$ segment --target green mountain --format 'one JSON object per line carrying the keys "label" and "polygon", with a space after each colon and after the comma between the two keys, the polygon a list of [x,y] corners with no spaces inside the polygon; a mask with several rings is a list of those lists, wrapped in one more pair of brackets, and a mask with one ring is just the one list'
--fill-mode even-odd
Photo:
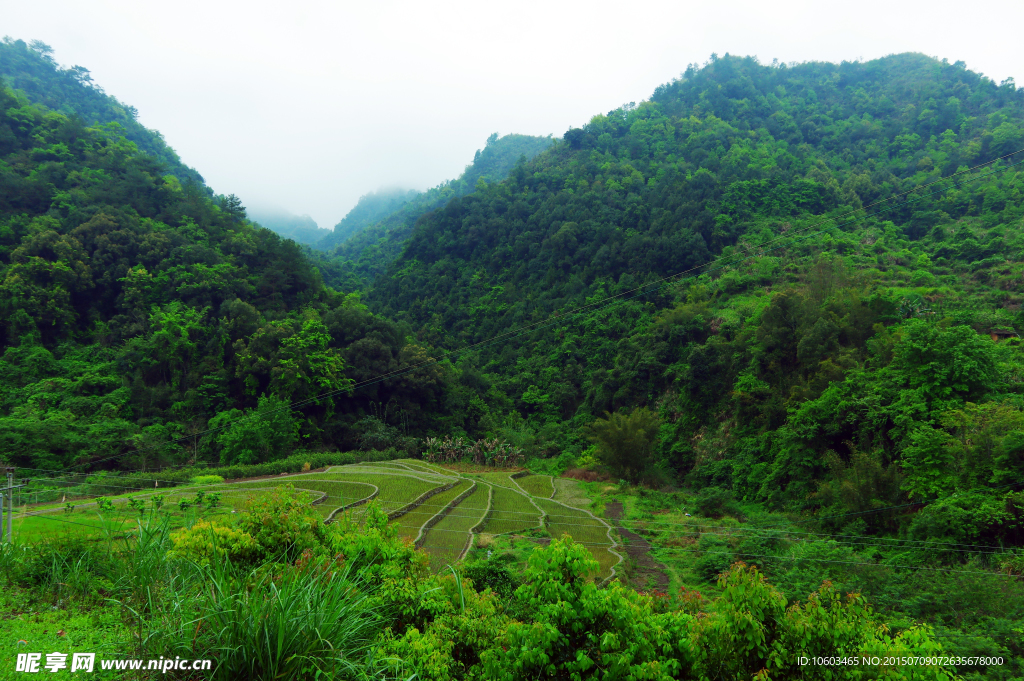
{"label": "green mountain", "polygon": [[0,43],[0,80],[9,87],[23,92],[33,102],[72,118],[77,118],[86,126],[115,124],[122,129],[124,137],[134,143],[143,152],[153,157],[163,165],[165,170],[183,182],[192,181],[203,186],[203,179],[195,170],[184,165],[174,151],[168,146],[159,132],[145,128],[137,119],[138,113],[136,109],[105,93],[101,87],[93,81],[88,69],[77,65],[67,68],[60,67],[54,59],[52,48],[38,40],[28,43],[6,37]]}
{"label": "green mountain", "polygon": [[[531,468],[606,479],[594,491],[648,537],[674,586],[706,584],[736,561],[757,562],[780,592],[738,566],[724,579],[714,615],[701,594],[684,590],[677,600],[592,588],[583,575],[586,554],[553,542],[550,580],[540,560],[526,570],[529,583],[585,601],[575,612],[614,622],[621,612],[669,614],[703,645],[756,620],[761,633],[804,639],[816,617],[863,610],[860,592],[870,593],[889,630],[861,617],[858,631],[916,641],[933,653],[932,632],[951,654],[1002,657],[1007,665],[955,663],[966,679],[1020,677],[1024,528],[1024,292],[1024,93],[949,63],[910,53],[864,63],[771,65],[726,54],[657,89],[649,100],[601,114],[557,140],[494,135],[460,179],[421,194],[367,196],[333,233],[342,240],[331,254],[301,247],[251,222],[237,197],[215,195],[121,105],[88,83],[84,69],[59,69],[43,46],[7,41],[1,51],[8,86],[0,94],[0,460],[33,470],[116,472],[211,461],[236,466],[342,449],[469,452],[501,447],[526,453]],[[458,580],[451,580],[423,632],[387,644],[410,655],[446,660],[468,619],[454,620]],[[534,544],[498,536],[504,554],[473,573],[511,593],[519,578],[496,564]],[[514,618],[563,617],[564,606],[537,611],[535,599],[519,611],[489,605],[482,642]],[[741,576],[764,614],[752,620],[735,606]],[[736,655],[742,675],[756,674],[762,657]],[[829,580],[805,610],[786,607]],[[567,587],[556,566],[577,565]],[[597,600],[614,596],[621,607],[601,611]],[[647,611],[622,604],[641,598]],[[549,489],[536,477],[525,487]]]}
{"label": "green mountain", "polygon": [[[984,340],[978,383],[953,373],[924,378],[909,370],[910,343],[958,343],[961,326],[997,336],[1019,329],[1021,252],[1022,180],[1013,156],[944,182],[949,176],[1024,148],[1024,93],[950,64],[908,53],[867,63],[764,66],[749,58],[721,57],[658,89],[649,101],[600,114],[500,182],[459,198],[420,219],[402,254],[366,298],[373,310],[409,324],[432,343],[456,350],[526,326],[526,332],[472,349],[462,360],[484,374],[557,449],[586,447],[582,427],[605,412],[650,405],[662,415],[659,463],[669,476],[701,485],[721,485],[743,496],[816,508],[833,503],[818,486],[832,483],[831,451],[845,467],[856,449],[908,477],[882,500],[894,502],[1013,479],[1023,471],[992,458],[979,469],[963,451],[953,467],[919,474],[910,471],[919,438],[955,435],[939,424],[967,404],[1017,404],[1019,389],[994,367],[1020,362],[1018,349]],[[909,422],[897,416],[926,379],[945,397],[937,402],[923,398]],[[855,415],[848,403],[874,391],[887,395]],[[469,432],[498,418],[486,413],[463,422]],[[589,312],[548,323],[552,315],[588,305]],[[932,361],[955,361],[937,350]]]}
{"label": "green mountain", "polygon": [[419,196],[418,190],[385,189],[362,196],[355,207],[335,226],[333,231],[321,237],[315,245],[318,250],[331,251],[382,218],[401,209],[403,205]]}
{"label": "green mountain", "polygon": [[337,244],[327,256],[314,256],[326,283],[339,290],[348,291],[365,290],[377,275],[381,274],[401,253],[418,220],[424,215],[443,206],[453,198],[467,195],[488,184],[503,180],[517,163],[534,157],[552,144],[551,138],[511,134],[499,138],[495,132],[488,139],[484,148],[476,152],[473,161],[459,178],[445,182],[424,193],[372,194],[360,200],[360,204],[336,227],[333,235],[317,244],[322,249]]}
{"label": "green mountain", "polygon": [[[302,439],[354,447],[360,434],[351,427],[373,402],[389,403],[419,429],[429,428],[417,405],[434,402],[438,379],[435,369],[416,370],[355,396],[344,396],[344,388],[354,380],[417,363],[427,350],[407,340],[392,323],[373,317],[355,296],[343,297],[324,287],[318,273],[294,243],[248,221],[238,198],[217,196],[190,176],[182,183],[167,164],[126,137],[125,127],[114,123],[87,124],[82,117],[51,110],[21,90],[0,89],[0,442],[4,462],[48,470],[161,466],[201,458],[247,461],[288,454]],[[303,400],[334,389],[342,395],[308,402],[306,412],[284,413],[263,436],[236,432],[227,440],[195,438],[205,428],[233,422],[249,410]],[[68,90],[67,107],[79,112],[95,101],[91,89]],[[50,63],[52,79],[62,72]]]}
{"label": "green mountain", "polygon": [[299,216],[281,209],[265,208],[254,209],[250,207],[247,211],[247,215],[253,222],[273,231],[283,238],[290,239],[300,244],[313,245],[326,235],[329,231],[319,227],[315,221],[308,215]]}

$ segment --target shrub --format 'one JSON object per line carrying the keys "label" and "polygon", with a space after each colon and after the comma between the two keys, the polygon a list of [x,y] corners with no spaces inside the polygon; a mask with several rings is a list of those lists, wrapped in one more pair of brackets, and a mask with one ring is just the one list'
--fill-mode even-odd
{"label": "shrub", "polygon": [[210,484],[218,484],[224,482],[224,477],[217,475],[200,475],[191,477],[191,483],[203,485]]}
{"label": "shrub", "polygon": [[709,518],[720,518],[726,514],[737,515],[739,511],[734,501],[732,492],[718,487],[706,487],[700,491],[695,502],[698,513]]}
{"label": "shrub", "polygon": [[243,515],[239,522],[239,528],[249,533],[255,540],[262,558],[266,560],[281,560],[291,563],[307,550],[319,555],[327,552],[329,530],[320,517],[309,505],[309,499],[305,493],[298,493],[289,485],[280,487],[251,501],[249,511]]}
{"label": "shrub", "polygon": [[548,547],[538,549],[530,555],[525,584],[516,591],[516,598],[534,606],[534,623],[511,622],[498,644],[482,654],[487,678],[501,680],[533,678],[590,678],[595,670],[615,670],[615,678],[641,678],[662,681],[686,676],[693,659],[693,647],[686,634],[691,616],[675,611],[656,613],[651,599],[615,582],[603,590],[588,578],[598,572],[599,567],[587,548],[567,538],[553,540]]}
{"label": "shrub", "polygon": [[203,564],[209,564],[216,557],[227,558],[236,563],[248,563],[259,554],[259,548],[255,539],[248,532],[205,520],[199,520],[189,529],[185,529],[170,535],[174,547],[167,557],[191,560]]}
{"label": "shrub", "polygon": [[221,495],[219,492],[213,492],[208,494],[206,498],[208,506],[211,509],[216,508],[220,505]]}
{"label": "shrub", "polygon": [[707,533],[703,533],[698,542],[697,547],[702,554],[697,561],[696,571],[704,581],[714,582],[720,574],[728,570],[733,561],[733,553],[728,543],[718,535]]}
{"label": "shrub", "polygon": [[162,507],[165,499],[165,495],[161,494],[159,495],[155,495],[151,497],[151,501],[155,510],[160,510]]}
{"label": "shrub", "polygon": [[128,502],[128,507],[139,512],[140,516],[144,513],[145,509],[145,501],[137,497],[131,497]]}

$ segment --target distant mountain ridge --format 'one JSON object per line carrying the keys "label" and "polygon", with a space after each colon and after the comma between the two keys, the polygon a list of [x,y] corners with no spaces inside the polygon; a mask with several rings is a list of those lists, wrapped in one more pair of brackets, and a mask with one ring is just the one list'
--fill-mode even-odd
{"label": "distant mountain ridge", "polygon": [[319,227],[310,215],[296,215],[282,209],[256,207],[248,206],[246,215],[253,221],[285,238],[291,239],[300,244],[313,245],[327,234],[329,230]]}
{"label": "distant mountain ridge", "polygon": [[[335,234],[318,244],[318,249],[329,243],[337,244],[329,254],[311,253],[320,268],[326,283],[339,290],[351,291],[364,289],[400,255],[418,220],[424,215],[443,206],[452,199],[470,194],[480,188],[505,179],[517,164],[533,158],[557,142],[551,136],[545,137],[511,134],[500,137],[495,132],[487,140],[484,148],[476,151],[473,161],[459,178],[445,182],[425,192],[407,192],[403,201],[400,193],[389,195],[394,211],[378,213],[370,222],[364,219],[350,222],[350,216],[366,215],[371,207],[378,208],[384,205],[379,199],[387,198],[379,194],[366,196],[336,228]],[[359,224],[361,229],[348,229],[351,223]]]}
{"label": "distant mountain ridge", "polygon": [[324,236],[314,245],[318,250],[331,251],[373,223],[399,210],[408,202],[413,200],[422,193],[417,190],[409,190],[398,188],[391,188],[369,193],[361,197],[354,208],[335,226],[333,231]]}

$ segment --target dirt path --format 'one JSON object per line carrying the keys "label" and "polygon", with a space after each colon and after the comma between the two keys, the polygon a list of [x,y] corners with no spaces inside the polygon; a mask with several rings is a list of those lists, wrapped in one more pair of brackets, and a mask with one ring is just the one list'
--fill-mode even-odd
{"label": "dirt path", "polygon": [[605,515],[617,529],[624,545],[619,550],[624,550],[635,566],[629,585],[636,590],[641,591],[653,588],[666,593],[670,581],[661,564],[654,560],[650,554],[651,546],[649,542],[641,536],[627,529],[622,525],[623,507],[620,502],[610,502],[605,505]]}

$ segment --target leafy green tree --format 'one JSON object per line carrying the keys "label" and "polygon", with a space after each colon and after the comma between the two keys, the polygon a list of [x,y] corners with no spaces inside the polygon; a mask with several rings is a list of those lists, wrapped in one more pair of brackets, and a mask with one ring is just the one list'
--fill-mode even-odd
{"label": "leafy green tree", "polygon": [[687,637],[690,616],[677,611],[656,613],[651,597],[642,595],[617,583],[603,590],[588,578],[598,572],[598,566],[586,548],[567,538],[553,540],[549,546],[531,554],[523,585],[516,590],[516,598],[530,605],[533,622],[511,622],[497,645],[482,655],[487,677],[495,679],[647,678],[662,681],[690,678],[694,651]]}
{"label": "leafy green tree", "polygon": [[253,464],[286,457],[298,441],[299,424],[292,414],[289,402],[273,395],[260,397],[257,409],[244,411],[236,409],[221,413],[210,420],[209,428],[220,430],[214,437],[220,449],[220,461],[225,464]]}
{"label": "leafy green tree", "polygon": [[639,482],[655,463],[655,454],[659,431],[660,421],[656,414],[646,407],[634,409],[630,414],[616,413],[606,413],[606,418],[596,420],[591,424],[589,437],[597,446],[597,455],[602,464],[606,465],[616,476],[634,482]]}

